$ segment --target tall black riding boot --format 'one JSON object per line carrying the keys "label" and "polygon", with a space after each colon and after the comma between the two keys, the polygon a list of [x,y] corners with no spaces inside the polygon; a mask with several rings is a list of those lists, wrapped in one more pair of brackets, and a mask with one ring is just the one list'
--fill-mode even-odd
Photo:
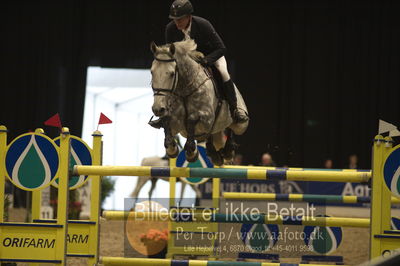
{"label": "tall black riding boot", "polygon": [[245,111],[237,107],[237,99],[236,95],[233,81],[231,79],[223,83],[223,90],[226,98],[229,104],[229,107],[231,115],[233,119],[236,123],[241,123],[245,122],[249,120],[248,116]]}

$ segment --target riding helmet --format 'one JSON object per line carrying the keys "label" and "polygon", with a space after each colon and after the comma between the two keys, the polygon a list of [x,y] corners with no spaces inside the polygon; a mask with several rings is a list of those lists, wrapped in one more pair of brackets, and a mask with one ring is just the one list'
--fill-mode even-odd
{"label": "riding helmet", "polygon": [[193,13],[193,7],[190,1],[188,0],[175,0],[172,4],[170,8],[169,17],[171,19],[179,19],[187,15],[189,15]]}

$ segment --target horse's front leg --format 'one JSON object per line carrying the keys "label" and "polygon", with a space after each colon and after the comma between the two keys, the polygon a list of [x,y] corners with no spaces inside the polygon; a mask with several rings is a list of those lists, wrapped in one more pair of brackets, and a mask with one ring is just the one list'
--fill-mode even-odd
{"label": "horse's front leg", "polygon": [[171,158],[175,158],[178,156],[179,150],[175,141],[175,139],[172,133],[169,122],[169,118],[165,118],[164,122],[163,123],[165,137],[164,142],[164,146],[166,150],[167,155]]}
{"label": "horse's front leg", "polygon": [[197,123],[198,120],[195,120],[189,119],[186,124],[187,138],[184,148],[186,152],[186,160],[189,162],[193,162],[197,161],[198,157],[198,152],[195,140],[195,127]]}

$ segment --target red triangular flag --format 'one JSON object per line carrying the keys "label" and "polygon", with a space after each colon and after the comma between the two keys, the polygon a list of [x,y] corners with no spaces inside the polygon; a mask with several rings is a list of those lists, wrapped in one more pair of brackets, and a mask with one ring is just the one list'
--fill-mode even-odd
{"label": "red triangular flag", "polygon": [[61,121],[58,113],[57,113],[44,122],[44,124],[48,126],[57,127],[61,129],[62,127]]}
{"label": "red triangular flag", "polygon": [[98,122],[99,126],[101,124],[105,124],[112,123],[112,121],[106,116],[102,113],[100,115],[99,124]]}

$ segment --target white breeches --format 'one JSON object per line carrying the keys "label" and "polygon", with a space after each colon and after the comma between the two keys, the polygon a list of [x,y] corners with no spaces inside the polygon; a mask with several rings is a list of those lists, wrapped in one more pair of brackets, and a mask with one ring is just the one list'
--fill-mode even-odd
{"label": "white breeches", "polygon": [[230,80],[230,76],[227,69],[227,64],[226,60],[224,56],[221,56],[214,64],[214,66],[217,68],[221,75],[223,83],[229,80]]}

